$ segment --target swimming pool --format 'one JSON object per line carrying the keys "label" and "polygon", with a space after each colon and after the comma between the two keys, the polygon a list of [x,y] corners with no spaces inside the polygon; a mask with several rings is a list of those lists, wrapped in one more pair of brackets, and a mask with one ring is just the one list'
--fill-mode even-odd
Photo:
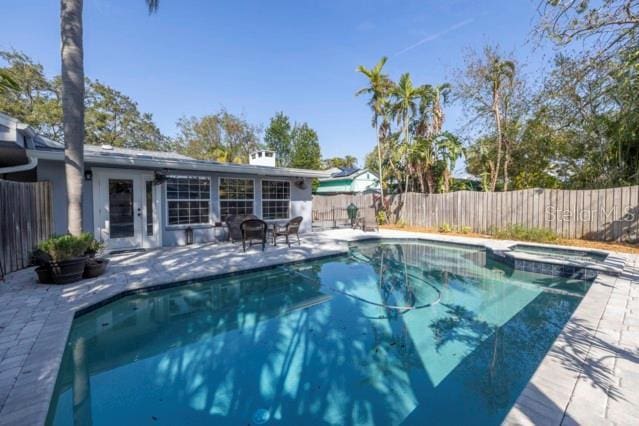
{"label": "swimming pool", "polygon": [[490,258],[482,248],[410,241],[378,241],[357,243],[349,254],[213,279],[125,297],[81,315],[74,320],[48,416],[47,424],[292,424],[500,424],[588,288],[590,283],[518,271]]}

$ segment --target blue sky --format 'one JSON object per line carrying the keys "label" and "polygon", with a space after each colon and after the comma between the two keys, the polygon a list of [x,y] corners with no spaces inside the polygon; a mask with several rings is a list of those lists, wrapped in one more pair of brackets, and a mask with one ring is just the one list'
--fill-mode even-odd
{"label": "blue sky", "polygon": [[[295,0],[178,0],[161,0],[159,12],[149,17],[143,0],[85,0],[85,68],[88,77],[101,80],[135,99],[143,112],[151,112],[162,131],[169,135],[175,135],[175,123],[179,117],[214,113],[222,107],[264,127],[275,112],[284,111],[294,121],[305,121],[318,131],[324,157],[354,155],[361,159],[375,144],[375,135],[370,126],[370,113],[363,98],[356,98],[353,93],[366,82],[355,70],[358,64],[373,65],[383,54],[389,57],[387,69],[394,79],[408,70],[416,83],[454,82],[454,70],[461,67],[466,49],[497,43],[506,51],[511,51],[533,71],[542,62],[529,41],[538,3],[531,0]],[[59,1],[11,0],[4,8],[14,18],[5,20],[0,28],[0,48],[21,50],[43,64],[50,75],[59,73]],[[447,107],[448,130],[458,129],[463,119],[460,107]]]}

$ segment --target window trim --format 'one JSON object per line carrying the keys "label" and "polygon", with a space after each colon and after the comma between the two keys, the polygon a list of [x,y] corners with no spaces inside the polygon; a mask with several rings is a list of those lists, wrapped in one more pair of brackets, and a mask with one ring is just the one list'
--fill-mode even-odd
{"label": "window trim", "polygon": [[[167,175],[166,180],[164,183],[164,202],[165,224],[166,229],[176,230],[183,229],[190,227],[195,229],[198,228],[206,228],[212,226],[212,211],[211,207],[212,203],[212,183],[211,176],[205,175]],[[208,197],[209,207],[208,222],[204,223],[184,224],[169,224],[169,209],[168,186],[168,179],[172,178],[199,179],[207,179],[209,182],[209,199]],[[171,199],[171,201],[202,201],[202,199],[194,200],[190,199],[186,200],[181,200]]]}
{"label": "window trim", "polygon": [[[263,178],[260,183],[261,187],[260,186],[261,194],[261,203],[260,208],[261,206],[262,219],[268,221],[273,221],[290,220],[292,215],[292,188],[291,181],[287,179],[277,178]],[[289,186],[288,211],[288,217],[284,218],[268,219],[264,219],[264,201],[281,201],[283,200],[271,199],[264,199],[263,182],[265,181],[270,181],[287,182]]]}
{"label": "window trim", "polygon": [[[225,179],[244,180],[253,182],[253,198],[251,199],[253,203],[253,209],[251,214],[257,216],[256,211],[256,178],[252,177],[240,177],[229,175],[218,175],[217,178],[217,197],[218,217],[221,222],[223,219],[221,205],[222,200],[220,188],[221,186],[221,180]],[[245,201],[249,199],[240,200],[233,199],[226,199],[223,201]]]}

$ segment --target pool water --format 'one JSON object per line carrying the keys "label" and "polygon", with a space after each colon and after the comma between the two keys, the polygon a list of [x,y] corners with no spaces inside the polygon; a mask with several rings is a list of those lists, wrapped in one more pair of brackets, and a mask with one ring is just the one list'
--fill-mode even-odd
{"label": "pool water", "polygon": [[600,263],[606,259],[608,255],[602,252],[587,251],[575,249],[554,248],[521,244],[518,244],[510,248],[514,251],[549,257],[555,259],[563,259],[575,261]]}
{"label": "pool water", "polygon": [[48,418],[48,425],[126,425],[130,424],[203,425],[277,424],[282,425],[339,424],[367,425],[408,424],[500,424],[588,288],[590,283],[516,271],[487,257],[484,249],[409,241],[378,241],[358,243],[350,254],[214,279],[122,298],[74,319]]}

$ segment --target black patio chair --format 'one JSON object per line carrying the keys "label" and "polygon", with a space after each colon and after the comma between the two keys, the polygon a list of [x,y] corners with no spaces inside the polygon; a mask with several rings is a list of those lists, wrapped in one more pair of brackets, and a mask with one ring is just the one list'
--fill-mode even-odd
{"label": "black patio chair", "polygon": [[301,245],[299,235],[299,229],[303,218],[300,216],[294,218],[289,221],[284,225],[274,225],[272,233],[273,235],[273,244],[277,246],[277,237],[283,236],[286,238],[286,242],[289,247],[291,246],[289,239],[289,235],[295,235],[298,241],[298,245]]}
{"label": "black patio chair", "polygon": [[267,223],[259,219],[247,219],[242,222],[240,226],[242,237],[243,250],[246,251],[246,243],[248,242],[251,248],[253,241],[259,241],[262,245],[262,252],[265,249],[267,232],[268,227]]}
{"label": "black patio chair", "polygon": [[232,242],[237,242],[242,241],[242,232],[240,226],[242,222],[248,219],[258,219],[256,215],[248,214],[246,215],[229,215],[225,220],[228,228],[229,236],[229,240]]}

